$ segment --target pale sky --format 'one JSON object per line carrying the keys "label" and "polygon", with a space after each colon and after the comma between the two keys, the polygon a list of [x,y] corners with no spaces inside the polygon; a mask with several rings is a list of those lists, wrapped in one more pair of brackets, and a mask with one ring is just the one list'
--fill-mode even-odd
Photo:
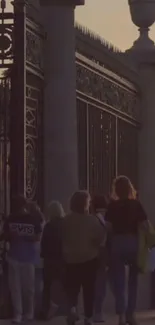
{"label": "pale sky", "polygon": [[[132,22],[130,17],[128,4],[128,0],[85,0],[86,3],[85,6],[78,7],[76,10],[76,21],[85,26],[113,44],[123,50],[130,48],[138,36],[138,28],[134,26]],[[151,37],[155,42],[155,24],[151,30]],[[12,0],[8,0],[6,2],[8,3]]]}
{"label": "pale sky", "polygon": [[[123,50],[131,47],[134,41],[138,36],[138,29],[132,22],[130,16],[128,4],[128,0],[85,0],[86,4],[76,9],[76,18],[77,22],[78,22],[94,31],[102,37],[109,41],[116,46]],[[151,32],[150,34],[151,38],[155,41],[155,25],[151,28]]]}

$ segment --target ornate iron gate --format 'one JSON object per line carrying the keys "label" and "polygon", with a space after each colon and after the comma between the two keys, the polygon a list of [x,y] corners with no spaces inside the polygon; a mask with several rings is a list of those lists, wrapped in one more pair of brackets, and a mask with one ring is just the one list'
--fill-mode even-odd
{"label": "ornate iron gate", "polygon": [[1,219],[8,214],[10,205],[10,194],[9,196],[10,188],[10,168],[9,164],[10,150],[10,136],[9,132],[10,118],[10,86],[11,86],[10,82],[10,78],[6,76],[7,77],[1,77],[0,80],[0,219]]}
{"label": "ornate iron gate", "polygon": [[137,174],[138,156],[138,130],[140,123],[140,119],[139,92],[136,86],[127,80],[100,65],[77,53],[76,56],[77,78],[77,107],[78,135],[79,141],[78,145],[79,159],[79,185],[81,189],[87,188],[92,193],[105,193],[109,194],[113,178],[119,175],[123,174],[129,177],[137,188],[138,184]]}
{"label": "ornate iron gate", "polygon": [[1,0],[0,21],[0,71],[1,69],[0,80],[0,190],[1,188],[0,204],[1,214],[6,215],[12,207],[12,197],[18,193],[25,195],[30,200],[38,201],[42,206],[43,200],[42,190],[43,180],[43,158],[42,154],[43,146],[43,77],[42,51],[44,38],[43,29],[40,23],[40,16],[38,2],[35,0],[27,2],[24,0],[15,0],[12,7],[11,1]]}

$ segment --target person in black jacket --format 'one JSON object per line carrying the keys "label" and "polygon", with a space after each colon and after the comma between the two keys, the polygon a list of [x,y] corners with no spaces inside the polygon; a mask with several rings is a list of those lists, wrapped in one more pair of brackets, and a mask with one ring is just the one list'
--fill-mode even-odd
{"label": "person in black jacket", "polygon": [[[147,216],[141,204],[137,199],[137,194],[130,180],[124,176],[120,176],[114,180],[112,191],[112,200],[108,208],[104,219],[111,224],[112,231],[111,242],[111,259],[113,276],[115,288],[115,294],[116,312],[119,317],[119,325],[123,325],[127,324],[132,325],[136,325],[137,323],[134,315],[136,307],[137,292],[138,286],[138,269],[137,265],[138,245],[138,233],[139,227],[147,227]],[[128,284],[128,300],[126,306],[126,296],[125,292],[126,286],[126,280],[125,271],[126,265],[129,269]]]}
{"label": "person in black jacket", "polygon": [[62,277],[63,264],[62,243],[62,226],[64,214],[63,207],[58,201],[54,201],[49,204],[48,210],[48,221],[45,226],[43,232],[41,242],[41,256],[43,259],[43,284],[42,307],[42,318],[46,319],[50,318],[50,310],[51,292],[51,288],[55,281],[60,281],[61,283]]}

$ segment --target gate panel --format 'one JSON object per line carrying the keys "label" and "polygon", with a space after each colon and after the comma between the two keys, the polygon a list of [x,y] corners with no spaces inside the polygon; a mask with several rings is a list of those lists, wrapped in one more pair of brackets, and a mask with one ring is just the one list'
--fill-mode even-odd
{"label": "gate panel", "polygon": [[89,151],[88,144],[88,125],[87,121],[88,117],[87,110],[87,103],[82,101],[79,99],[77,99],[77,123],[78,143],[78,169],[79,183],[79,187],[81,190],[90,188],[89,187],[89,176],[88,174],[89,170],[88,163],[89,165],[88,158],[88,149]]}
{"label": "gate panel", "polygon": [[[26,162],[25,139],[25,107],[26,109],[25,100],[25,92],[26,76],[25,53],[25,48],[26,44],[25,39],[25,32],[26,10],[26,6],[25,1],[14,1],[14,27],[13,31],[14,47],[14,59],[13,64],[11,70],[11,75],[12,79],[11,84],[11,108],[10,112],[11,116],[10,121],[11,125],[10,126],[11,151],[10,156],[10,163],[11,167],[10,174],[11,201],[13,202],[12,198],[18,194],[25,195],[25,182],[26,176],[25,172],[26,168]],[[11,205],[11,210],[15,208]]]}
{"label": "gate panel", "polygon": [[115,128],[116,126],[115,117],[92,105],[89,105],[89,179],[90,183],[89,185],[89,189],[91,193],[109,193],[111,184],[113,179],[115,175],[115,164],[116,166],[115,157]]}
{"label": "gate panel", "polygon": [[118,119],[118,146],[117,150],[118,160],[118,175],[125,175],[130,178],[134,185],[138,188],[138,129],[133,125],[122,120]]}
{"label": "gate panel", "polygon": [[33,14],[35,8],[32,4],[28,11],[29,14],[31,9],[31,15],[27,17],[26,22],[26,195],[29,200],[36,201],[42,206],[44,201],[43,188],[43,126],[44,122],[43,117],[43,101],[44,95],[43,91],[44,87],[43,60],[43,48],[44,36],[42,28],[39,21],[39,16],[33,15]]}
{"label": "gate panel", "polygon": [[8,215],[10,207],[10,167],[9,163],[10,155],[10,78],[8,77],[4,77],[0,78],[0,219],[2,219],[7,215]]}
{"label": "gate panel", "polygon": [[26,160],[27,158],[26,167],[26,195],[29,200],[38,201],[42,206],[43,202],[43,190],[42,186],[43,182],[43,103],[42,84],[41,80],[35,76],[27,72],[26,98]]}
{"label": "gate panel", "polygon": [[12,98],[11,125],[11,197],[19,193],[25,195],[30,200],[36,201],[41,205],[43,205],[43,157],[42,153],[43,149],[43,88],[43,67],[42,62],[43,36],[42,27],[39,22],[40,18],[37,10],[35,10],[35,0],[33,3],[34,5],[26,4],[25,1],[17,1],[15,8],[14,36],[15,40],[15,45],[14,64],[12,86]]}
{"label": "gate panel", "polygon": [[9,3],[4,0],[0,0],[0,220],[8,214],[10,209],[10,111],[11,89],[11,69],[13,61],[13,36],[14,18],[13,11],[11,12],[7,10],[7,4]]}
{"label": "gate panel", "polygon": [[[138,141],[138,134],[140,122],[140,108],[139,91],[136,85],[112,71],[107,69],[103,66],[90,60],[76,52],[77,82],[77,95],[78,101],[77,110],[81,111],[83,106],[87,104],[88,114],[87,128],[82,116],[78,111],[78,124],[83,130],[81,130],[83,144],[87,142],[87,161],[86,154],[81,148],[81,140],[79,137],[79,156],[81,160],[87,162],[87,170],[81,162],[79,165],[80,174],[85,180],[87,171],[87,187],[91,193],[108,194],[110,193],[113,178],[121,174],[128,175],[136,186],[137,184],[137,175],[138,155],[137,151]],[[86,127],[88,132],[85,132]]]}

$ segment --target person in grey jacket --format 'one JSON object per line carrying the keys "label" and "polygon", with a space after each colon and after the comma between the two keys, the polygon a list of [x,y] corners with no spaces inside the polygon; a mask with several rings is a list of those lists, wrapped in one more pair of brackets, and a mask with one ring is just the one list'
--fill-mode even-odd
{"label": "person in grey jacket", "polygon": [[89,210],[91,198],[88,192],[84,191],[78,191],[73,194],[70,201],[70,213],[65,217],[63,227],[63,254],[66,267],[66,291],[70,308],[70,312],[68,318],[68,324],[74,324],[76,320],[74,317],[75,315],[75,310],[81,286],[83,290],[85,321],[85,325],[89,325],[92,324],[93,310],[95,294],[95,286],[99,252],[101,243],[102,243],[105,235],[104,229],[98,219],[94,216],[89,214]]}

